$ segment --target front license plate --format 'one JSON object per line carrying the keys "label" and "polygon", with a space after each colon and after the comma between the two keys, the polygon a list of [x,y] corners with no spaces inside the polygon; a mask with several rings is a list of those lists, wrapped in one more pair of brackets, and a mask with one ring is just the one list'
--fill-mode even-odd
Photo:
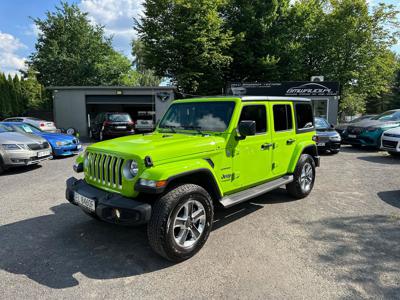
{"label": "front license plate", "polygon": [[50,155],[50,151],[42,151],[38,152],[37,156],[39,157],[37,158],[44,157]]}
{"label": "front license plate", "polygon": [[317,146],[325,146],[325,143],[317,143]]}
{"label": "front license plate", "polygon": [[95,211],[95,201],[84,196],[79,194],[80,193],[75,192],[74,195],[74,200],[78,205],[83,207],[93,212]]}
{"label": "front license plate", "polygon": [[126,126],[116,126],[116,129],[126,129]]}
{"label": "front license plate", "polygon": [[352,134],[349,134],[348,137],[351,138],[357,138],[357,136]]}

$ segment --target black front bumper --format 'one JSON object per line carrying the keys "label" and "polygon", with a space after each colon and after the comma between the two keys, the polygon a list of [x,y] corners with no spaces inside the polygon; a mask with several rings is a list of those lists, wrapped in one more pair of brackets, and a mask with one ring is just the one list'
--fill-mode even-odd
{"label": "black front bumper", "polygon": [[324,151],[328,150],[333,151],[339,151],[341,147],[341,142],[328,141],[327,143],[326,141],[324,146],[317,146],[320,151]]}
{"label": "black front bumper", "polygon": [[[74,205],[78,205],[74,199],[74,193],[76,192],[79,194],[95,201],[95,211],[93,212],[85,207],[81,206],[81,209],[90,214],[95,215],[104,221],[120,225],[133,226],[144,224],[150,220],[151,212],[151,205],[147,203],[128,198],[122,197],[121,195],[104,191],[96,188],[88,184],[83,180],[79,180],[71,176],[66,183],[66,199]],[[119,217],[117,217],[116,210],[119,210]]]}

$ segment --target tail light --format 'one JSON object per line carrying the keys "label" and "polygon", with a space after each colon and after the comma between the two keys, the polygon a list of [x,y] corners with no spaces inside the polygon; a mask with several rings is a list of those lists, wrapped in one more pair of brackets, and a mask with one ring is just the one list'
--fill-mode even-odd
{"label": "tail light", "polygon": [[45,127],[45,123],[40,123],[40,127]]}
{"label": "tail light", "polygon": [[105,121],[103,123],[104,128],[105,127],[112,124],[110,123],[112,122]]}

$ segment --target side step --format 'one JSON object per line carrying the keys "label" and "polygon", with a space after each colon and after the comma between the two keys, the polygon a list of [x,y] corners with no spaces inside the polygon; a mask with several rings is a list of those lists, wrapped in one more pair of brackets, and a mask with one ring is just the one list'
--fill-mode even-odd
{"label": "side step", "polygon": [[223,197],[219,202],[226,208],[228,208],[235,205],[253,198],[284,185],[293,182],[293,175],[288,175],[277,179],[242,191]]}

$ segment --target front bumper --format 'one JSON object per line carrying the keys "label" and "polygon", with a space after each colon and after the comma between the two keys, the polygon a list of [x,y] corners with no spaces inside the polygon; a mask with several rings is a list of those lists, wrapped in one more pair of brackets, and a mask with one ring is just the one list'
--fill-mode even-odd
{"label": "front bumper", "polygon": [[343,140],[342,141],[347,144],[354,145],[362,145],[366,146],[379,147],[380,145],[380,138],[382,134],[382,130],[375,130],[377,131],[370,132],[364,131],[358,134],[350,134],[346,132],[342,135]]}
{"label": "front bumper", "polygon": [[55,156],[64,156],[78,154],[83,150],[83,147],[81,145],[79,149],[79,145],[81,144],[76,145],[75,143],[74,145],[62,146],[57,147],[53,147],[53,152]]}
{"label": "front bumper", "polygon": [[341,147],[341,142],[339,141],[326,141],[323,146],[317,146],[319,150],[323,151],[326,150],[339,151]]}
{"label": "front bumper", "polygon": [[[138,201],[134,199],[126,198],[118,194],[104,191],[96,188],[88,184],[83,180],[79,180],[71,176],[66,183],[66,199],[74,205],[78,205],[74,199],[74,194],[75,192],[79,194],[95,201],[95,210],[94,212],[82,206],[81,209],[90,214],[96,215],[102,220],[111,223],[128,226],[134,226],[144,224],[150,220],[151,212],[151,205],[147,203]],[[117,208],[120,213],[119,217],[114,213]]]}
{"label": "front bumper", "polygon": [[3,158],[3,162],[5,166],[9,167],[20,166],[25,166],[30,165],[37,164],[43,161],[48,160],[52,158],[52,155],[42,156],[44,157],[38,157],[38,153],[42,151],[51,150],[49,149],[42,149],[44,150],[36,151],[29,150],[13,151],[5,151],[5,152],[2,158]]}
{"label": "front bumper", "polygon": [[388,137],[383,136],[382,138],[381,149],[387,151],[392,152],[396,152],[400,153],[400,138]]}

